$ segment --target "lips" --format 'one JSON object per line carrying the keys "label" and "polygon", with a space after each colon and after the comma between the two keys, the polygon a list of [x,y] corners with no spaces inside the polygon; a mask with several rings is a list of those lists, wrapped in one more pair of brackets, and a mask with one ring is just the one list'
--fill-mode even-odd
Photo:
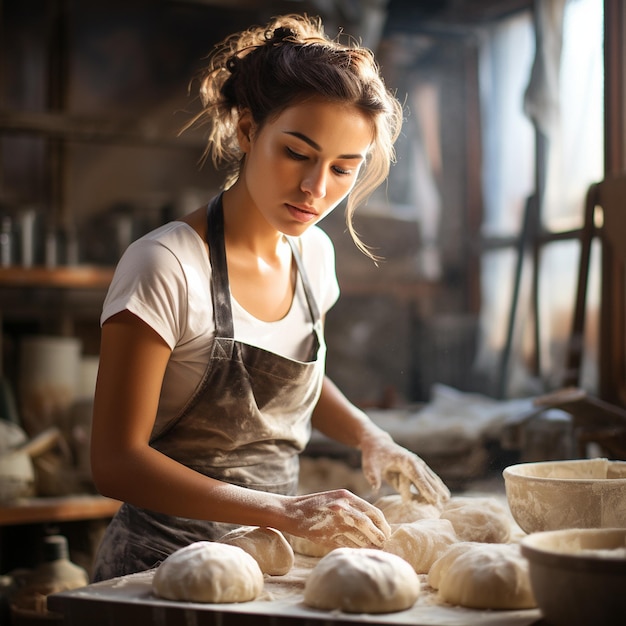
{"label": "lips", "polygon": [[286,206],[291,216],[297,220],[303,223],[311,221],[317,218],[318,216],[315,210],[310,207],[305,206],[286,203]]}

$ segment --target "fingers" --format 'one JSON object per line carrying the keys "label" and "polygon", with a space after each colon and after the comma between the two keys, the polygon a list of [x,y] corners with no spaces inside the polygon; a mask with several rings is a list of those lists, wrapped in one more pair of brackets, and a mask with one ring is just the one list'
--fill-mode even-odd
{"label": "fingers", "polygon": [[306,523],[303,532],[317,542],[349,547],[381,547],[391,533],[391,529],[384,516],[380,510],[368,502],[346,490],[338,490],[331,492],[325,492],[298,499],[303,507],[301,511],[305,512],[302,521]]}
{"label": "fingers", "polygon": [[353,528],[355,532],[350,530],[344,534],[352,539],[356,537],[361,546],[369,544],[376,546],[381,546],[391,533],[391,528],[380,511],[371,505],[368,505],[368,510],[364,512],[359,511],[351,512],[343,511],[340,514],[346,526]]}
{"label": "fingers", "polygon": [[376,492],[380,489],[382,482],[381,474],[377,469],[369,466],[364,466],[363,469],[364,476],[374,492]]}
{"label": "fingers", "polygon": [[385,479],[406,499],[411,498],[410,489],[413,484],[424,500],[431,504],[437,505],[448,500],[450,496],[450,491],[436,473],[417,455],[408,452],[389,463],[385,472]]}

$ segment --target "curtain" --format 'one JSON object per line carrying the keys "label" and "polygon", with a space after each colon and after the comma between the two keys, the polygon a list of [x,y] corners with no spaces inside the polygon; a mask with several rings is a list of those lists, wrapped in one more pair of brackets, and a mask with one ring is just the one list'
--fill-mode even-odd
{"label": "curtain", "polygon": [[[484,239],[523,234],[528,204],[533,197],[538,204],[542,228],[556,233],[581,226],[585,193],[589,184],[603,178],[603,27],[602,3],[597,0],[545,0],[537,3],[537,29],[530,11],[484,29],[480,65],[483,137]],[[571,325],[579,251],[579,246],[574,239],[547,244],[536,259],[527,254],[525,246],[518,244],[485,253],[482,258],[480,332],[475,368],[482,378],[497,380],[504,378],[503,395],[511,397],[544,392],[558,387],[563,375],[565,351]],[[583,368],[583,386],[592,392],[595,384],[595,335],[591,327]],[[597,318],[598,265],[596,253],[592,258],[589,321]],[[539,277],[537,318],[532,306],[532,274],[536,268]],[[543,137],[546,158],[537,164],[537,136]],[[540,354],[541,371],[534,373],[532,364],[535,352]],[[512,329],[510,357],[503,363],[508,334]],[[513,309],[513,297],[517,295],[517,307]]]}

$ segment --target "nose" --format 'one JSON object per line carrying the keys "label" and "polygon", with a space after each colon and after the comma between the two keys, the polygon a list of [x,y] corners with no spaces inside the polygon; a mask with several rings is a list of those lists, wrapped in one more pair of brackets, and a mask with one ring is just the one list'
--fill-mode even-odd
{"label": "nose", "polygon": [[308,194],[317,199],[326,197],[327,174],[324,168],[320,166],[316,166],[310,168],[306,173],[301,182],[301,189]]}

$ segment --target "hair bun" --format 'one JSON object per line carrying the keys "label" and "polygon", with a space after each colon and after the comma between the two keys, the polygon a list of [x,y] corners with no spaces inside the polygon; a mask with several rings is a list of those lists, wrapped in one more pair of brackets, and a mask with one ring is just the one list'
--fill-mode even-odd
{"label": "hair bun", "polygon": [[295,42],[297,39],[297,33],[293,29],[288,27],[281,26],[276,28],[272,31],[266,31],[265,36],[267,43],[274,44],[278,43],[282,43],[286,41],[290,41]]}

